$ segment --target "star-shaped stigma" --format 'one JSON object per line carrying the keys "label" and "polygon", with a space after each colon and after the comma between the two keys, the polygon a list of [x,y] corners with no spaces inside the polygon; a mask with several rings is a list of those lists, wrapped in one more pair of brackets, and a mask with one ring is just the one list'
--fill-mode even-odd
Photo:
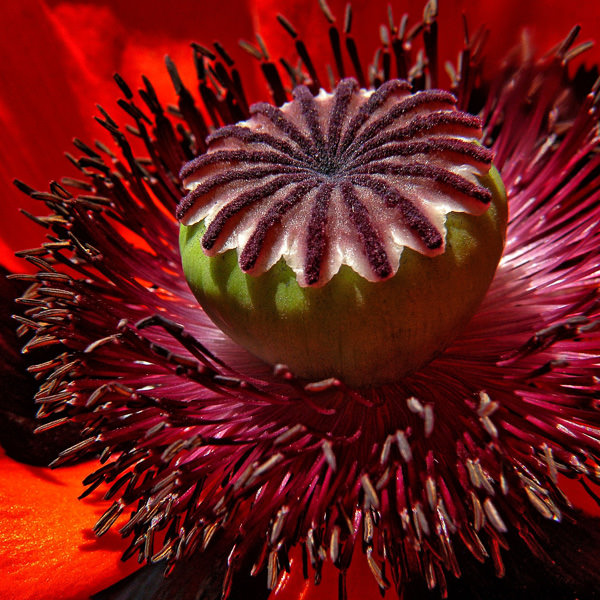
{"label": "star-shaped stigma", "polygon": [[177,218],[187,226],[204,220],[203,251],[211,256],[236,247],[241,270],[255,275],[266,271],[283,257],[302,286],[324,286],[345,263],[370,282],[386,279],[396,273],[404,246],[429,256],[444,253],[446,214],[455,211],[479,215],[486,211],[492,194],[479,180],[490,170],[492,153],[480,144],[481,120],[456,109],[456,98],[447,91],[431,90],[412,93],[408,81],[390,80],[374,91],[359,89],[355,79],[343,79],[332,94],[322,91],[314,97],[305,85],[294,88],[294,100],[278,108],[263,102],[252,106],[250,120],[218,129],[207,139],[208,151],[186,165],[180,173],[188,192],[177,208]]}

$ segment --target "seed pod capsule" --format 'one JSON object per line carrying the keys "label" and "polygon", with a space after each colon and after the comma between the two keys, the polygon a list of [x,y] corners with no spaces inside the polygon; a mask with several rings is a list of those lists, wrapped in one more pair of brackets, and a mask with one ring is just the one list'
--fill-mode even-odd
{"label": "seed pod capsule", "polygon": [[481,301],[490,284],[503,249],[507,216],[506,200],[502,182],[492,164],[492,153],[480,144],[481,126],[479,119],[455,109],[456,99],[449,92],[434,90],[412,93],[408,81],[391,80],[375,91],[361,90],[353,79],[343,79],[332,94],[322,90],[316,97],[303,85],[294,89],[294,100],[279,108],[264,103],[252,106],[250,120],[219,129],[208,138],[208,151],[185,166],[180,173],[189,192],[179,205],[177,215],[182,224],[180,242],[184,272],[194,294],[210,318],[234,340],[270,364],[285,364],[298,376],[313,379],[335,377],[356,388],[398,380],[428,362],[458,334]]}

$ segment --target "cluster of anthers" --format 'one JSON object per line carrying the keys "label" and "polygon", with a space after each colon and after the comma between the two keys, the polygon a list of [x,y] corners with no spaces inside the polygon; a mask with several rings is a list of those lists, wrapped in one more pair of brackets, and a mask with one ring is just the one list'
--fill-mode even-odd
{"label": "cluster of anthers", "polygon": [[[334,58],[333,115],[326,133],[316,123],[323,87],[303,40],[285,19],[279,19],[294,39],[300,66],[271,60],[263,43],[242,45],[259,60],[275,106],[260,103],[250,110],[236,65],[219,43],[212,49],[194,44],[199,98],[187,91],[170,59],[166,63],[178,96],[178,106],[164,109],[147,79],[137,98],[121,78],[115,77],[124,97],[118,102],[133,121],[122,128],[103,108],[97,122],[112,134],[116,148],[76,141],[81,158],[69,157],[82,176],[53,182],[46,193],[16,182],[21,190],[50,207],[50,216],[29,216],[48,232],[43,245],[20,253],[37,268],[17,315],[27,355],[54,348],[53,357],[29,368],[41,382],[36,398],[45,430],[69,421],[81,425],[82,441],[62,453],[54,465],[98,452],[102,465],[84,481],[90,491],[104,484],[113,504],[94,527],[102,536],[124,512],[133,511],[120,533],[131,541],[125,555],[168,566],[170,581],[184,587],[199,584],[186,565],[210,554],[210,573],[220,573],[225,598],[237,572],[249,571],[273,588],[290,566],[290,551],[299,546],[303,571],[318,580],[326,560],[338,567],[340,598],[346,598],[346,577],[353,554],[361,548],[379,588],[403,591],[414,580],[442,592],[471,560],[492,561],[498,576],[504,573],[502,551],[522,538],[533,553],[543,558],[538,518],[558,522],[570,503],[560,486],[564,476],[578,480],[586,490],[599,482],[600,462],[598,352],[599,347],[598,96],[583,70],[570,78],[567,71],[577,30],[551,54],[538,61],[511,57],[491,79],[481,67],[482,31],[467,39],[448,92],[438,91],[437,21],[433,1],[413,28],[390,21],[373,64],[364,72],[352,35],[350,12],[341,33],[323,1]],[[184,194],[180,173],[186,178],[200,168],[206,176],[178,207],[181,219],[210,217],[202,242],[208,253],[225,247],[245,208],[271,194],[269,209],[239,234],[241,269],[248,272],[274,264],[277,255],[261,252],[270,227],[305,196],[312,198],[298,223],[310,247],[293,266],[308,287],[324,284],[343,260],[325,240],[327,204],[338,203],[336,212],[353,215],[345,231],[362,258],[355,265],[372,279],[386,279],[396,268],[398,254],[376,234],[394,214],[409,245],[435,255],[444,249],[443,217],[413,199],[449,184],[475,213],[489,201],[489,193],[473,180],[479,165],[489,165],[490,151],[465,139],[479,122],[508,192],[511,216],[504,254],[487,296],[468,325],[437,359],[396,383],[356,390],[335,379],[306,382],[281,365],[272,370],[233,343],[200,311],[183,278],[177,246],[176,206]],[[391,134],[377,105],[388,93],[400,97],[400,106],[435,105],[424,117],[415,107]],[[430,153],[461,155],[471,174],[411,159]],[[279,118],[292,90],[303,119]],[[218,160],[235,161],[235,170],[215,175],[210,170]],[[200,213],[196,201],[210,189],[217,199]],[[418,181],[409,193],[390,182],[404,176]],[[381,207],[376,217],[366,217],[364,193]],[[236,124],[250,120],[265,124],[261,133]],[[237,146],[258,142],[270,148],[252,152]],[[458,108],[480,116],[476,119],[449,109],[457,97]],[[132,151],[142,143],[148,155],[141,157]],[[242,191],[226,196],[242,177]],[[359,96],[366,101],[358,110],[352,104]],[[347,76],[349,63],[359,87]]]}

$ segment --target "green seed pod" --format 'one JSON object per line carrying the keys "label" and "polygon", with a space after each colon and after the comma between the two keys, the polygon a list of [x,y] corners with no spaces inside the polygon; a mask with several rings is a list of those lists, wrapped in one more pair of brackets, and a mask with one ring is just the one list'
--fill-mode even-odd
{"label": "green seed pod", "polygon": [[182,175],[191,192],[180,204],[178,215],[181,221],[180,246],[184,272],[192,291],[210,318],[232,339],[269,364],[284,364],[297,376],[313,380],[335,377],[353,388],[397,381],[436,357],[464,327],[488,290],[503,250],[507,219],[506,195],[499,174],[491,164],[491,153],[478,142],[479,119],[455,110],[452,94],[432,91],[409,94],[406,82],[389,82],[375,93],[357,89],[353,80],[343,80],[333,95],[323,92],[313,98],[306,88],[296,88],[294,101],[279,109],[258,104],[250,121],[221,129],[209,138],[209,151],[183,168]]}

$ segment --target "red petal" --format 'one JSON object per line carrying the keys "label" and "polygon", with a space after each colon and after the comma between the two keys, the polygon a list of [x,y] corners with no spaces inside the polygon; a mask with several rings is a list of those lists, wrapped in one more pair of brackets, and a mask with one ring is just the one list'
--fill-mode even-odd
{"label": "red petal", "polygon": [[[93,123],[94,103],[100,101],[108,110],[115,111],[116,88],[110,80],[113,72],[119,70],[135,87],[142,72],[152,77],[161,95],[167,99],[172,97],[171,87],[162,66],[164,53],[169,52],[177,62],[185,80],[193,81],[193,67],[188,45],[192,39],[209,45],[216,36],[232,50],[240,37],[253,40],[252,25],[263,34],[273,55],[294,56],[292,41],[275,20],[275,14],[282,10],[298,29],[311,37],[314,62],[331,61],[326,35],[327,25],[316,3],[294,2],[283,6],[275,0],[231,1],[216,9],[202,11],[194,0],[178,1],[177,10],[166,10],[163,1],[153,0],[144,3],[109,0],[91,5],[71,2],[31,0],[23,3],[3,3],[0,9],[0,19],[10,26],[0,40],[0,80],[3,93],[0,99],[0,176],[2,188],[0,234],[8,248],[17,249],[38,244],[39,229],[15,212],[19,206],[36,213],[45,209],[16,191],[9,182],[16,176],[34,186],[45,189],[49,180],[74,171],[61,155],[75,135],[91,140],[102,132]],[[533,42],[544,49],[562,39],[574,23],[583,24],[583,41],[600,29],[600,9],[598,4],[565,2],[560,0],[525,2],[514,0],[484,3],[473,0],[450,0],[440,4],[441,46],[444,57],[454,58],[463,38],[462,13],[466,12],[471,30],[485,23],[493,29],[487,48],[492,64],[514,44],[524,26],[534,29]],[[376,9],[369,0],[354,1],[354,33],[365,64],[369,61],[378,38],[378,24],[387,21],[384,3]],[[411,13],[413,23],[421,14],[424,0],[409,0],[400,8]],[[257,99],[263,86],[256,78],[246,77],[250,97]],[[341,27],[346,0],[329,0]],[[243,72],[256,74],[256,66],[235,49]],[[15,266],[6,248],[0,248],[2,263]],[[599,49],[587,53],[586,63],[599,58]],[[395,20],[399,22],[401,10],[396,8]],[[252,4],[252,18],[246,5]]]}
{"label": "red petal", "polygon": [[[339,572],[328,559],[323,566],[321,582],[317,587],[311,579],[305,580],[302,573],[302,561],[300,549],[296,548],[291,555],[291,570],[290,574],[285,573],[274,593],[274,600],[333,600],[338,598]],[[375,599],[381,597],[379,588],[369,569],[365,556],[357,545],[350,567],[346,575],[346,586],[350,600],[361,598]],[[395,595],[390,591],[391,598]]]}
{"label": "red petal", "polygon": [[[146,74],[153,82],[161,99],[168,103],[175,96],[164,65],[164,55],[168,52],[176,62],[184,80],[194,86],[195,76],[190,41],[197,41],[209,45],[217,38],[240,58],[240,70],[254,73],[255,61],[237,49],[237,39],[252,39],[252,24],[244,0],[230,1],[218,10],[202,11],[197,0],[183,0],[177,3],[177,10],[167,9],[161,0],[151,0],[145,3],[108,1],[91,4],[30,0],[23,3],[0,3],[0,22],[11,24],[0,37],[0,159],[0,235],[6,246],[0,246],[0,262],[14,269],[15,263],[8,249],[16,250],[39,245],[43,235],[42,230],[17,212],[19,206],[35,214],[47,214],[46,207],[17,191],[10,181],[17,178],[38,189],[46,190],[49,181],[65,175],[76,176],[77,172],[63,156],[65,150],[72,151],[72,138],[76,136],[91,144],[96,137],[108,142],[108,137],[94,121],[95,103],[99,103],[122,122],[123,113],[116,105],[116,99],[122,95],[112,80],[113,72],[120,72],[134,91],[141,83],[141,74]],[[258,96],[252,85],[252,77],[248,77],[249,95]]]}
{"label": "red petal", "polygon": [[[440,42],[441,56],[445,59],[454,61],[463,39],[462,15],[466,15],[471,34],[480,26],[486,25],[491,31],[485,52],[492,62],[503,57],[510,48],[518,42],[522,29],[527,27],[533,34],[534,45],[541,51],[545,51],[563,39],[575,24],[583,25],[580,41],[586,41],[596,35],[600,28],[600,5],[596,3],[570,3],[563,0],[534,0],[527,2],[520,0],[508,0],[484,2],[477,0],[447,0],[439,3]],[[306,41],[311,40],[310,47],[314,46],[312,39],[323,38],[312,56],[316,63],[332,61],[327,39],[327,24],[316,1],[311,3],[297,2],[283,4],[277,0],[253,0],[254,21],[258,29],[266,39],[272,54],[283,53],[288,55],[293,44],[289,36],[274,19],[274,15],[281,13],[294,25]],[[356,0],[352,3],[353,17],[352,32],[359,46],[365,64],[371,60],[375,46],[378,42],[379,25],[388,23],[387,3],[382,2],[378,5],[370,0]],[[394,7],[394,18],[397,25],[404,12],[410,15],[409,28],[422,17],[425,0],[407,0]],[[347,0],[328,0],[327,4],[336,18],[338,29],[342,30]],[[600,57],[600,49],[596,47],[586,53],[586,63],[597,62]]]}
{"label": "red petal", "polygon": [[118,524],[100,539],[96,538],[91,529],[96,521],[111,504],[97,496],[81,501],[76,498],[83,490],[81,480],[96,467],[88,463],[53,471],[46,468],[33,467],[12,461],[2,452],[0,456],[0,546],[3,550],[0,555],[0,597],[21,600],[46,600],[51,597],[66,600],[80,600],[120,579],[139,566],[134,561],[120,562],[124,544],[117,531]]}

